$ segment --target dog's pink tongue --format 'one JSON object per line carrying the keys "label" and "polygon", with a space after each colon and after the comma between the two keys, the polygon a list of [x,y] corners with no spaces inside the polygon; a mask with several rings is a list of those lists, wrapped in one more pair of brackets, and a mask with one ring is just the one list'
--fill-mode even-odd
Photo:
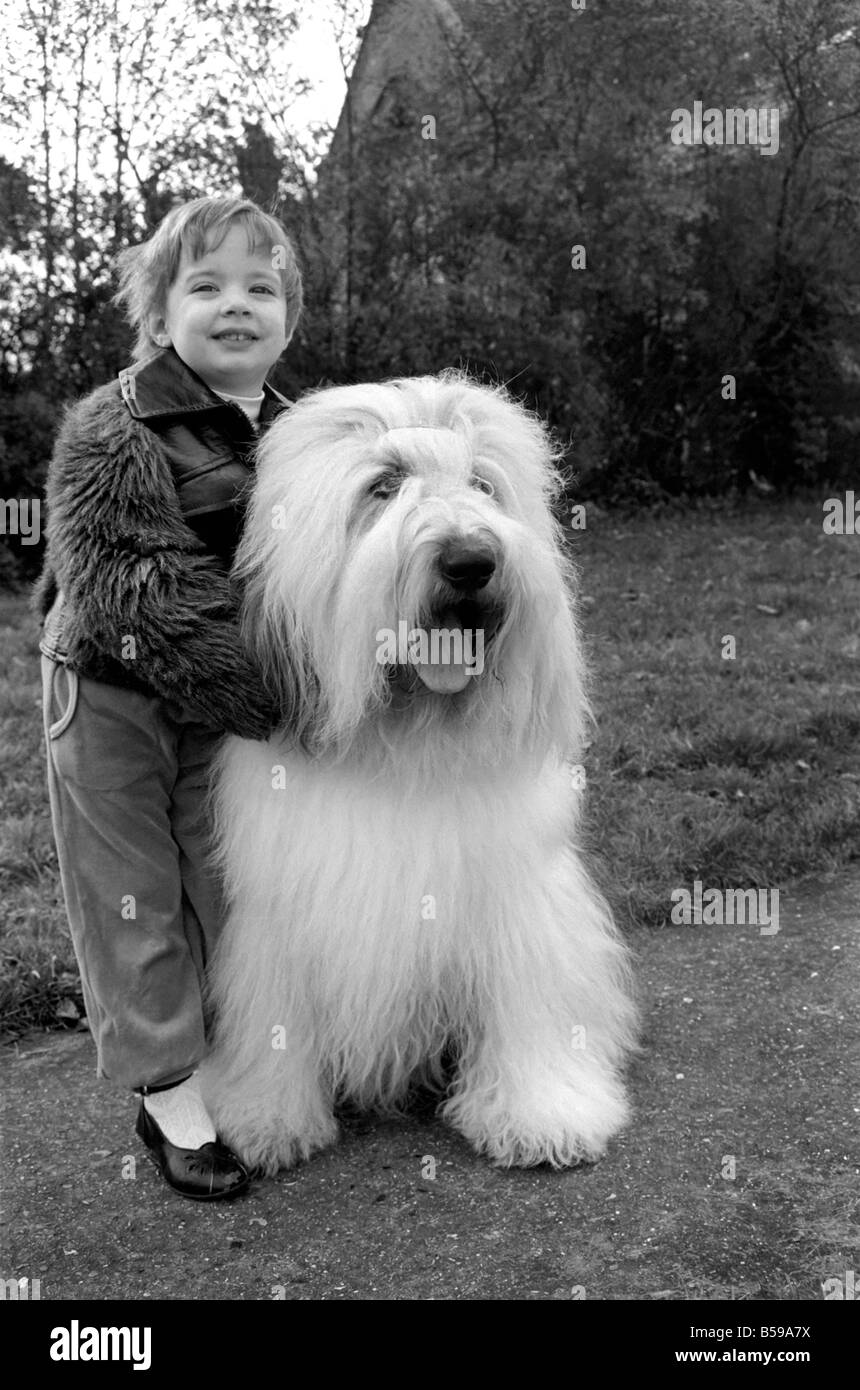
{"label": "dog's pink tongue", "polygon": [[[429,644],[431,653],[435,650],[437,660],[416,663],[417,674],[427,688],[436,693],[452,694],[463,690],[471,677],[463,660],[456,662],[439,659],[452,654],[451,649],[456,650],[457,643],[451,639]],[[461,631],[461,626],[454,611],[449,611],[443,617],[440,626],[452,633]],[[459,655],[463,654],[461,641]]]}

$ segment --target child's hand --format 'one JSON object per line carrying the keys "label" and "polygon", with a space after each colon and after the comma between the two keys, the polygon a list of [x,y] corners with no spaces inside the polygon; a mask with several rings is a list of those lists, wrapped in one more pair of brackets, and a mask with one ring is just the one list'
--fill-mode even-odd
{"label": "child's hand", "polygon": [[227,732],[241,737],[264,741],[283,728],[284,721],[282,712],[273,701],[270,701],[262,695],[259,702],[249,704],[237,710],[234,727],[228,727]]}

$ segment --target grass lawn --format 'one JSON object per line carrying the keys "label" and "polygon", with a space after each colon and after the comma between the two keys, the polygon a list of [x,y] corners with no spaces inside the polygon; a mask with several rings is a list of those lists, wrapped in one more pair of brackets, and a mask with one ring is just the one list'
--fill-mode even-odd
{"label": "grass lawn", "polygon": [[[757,501],[741,513],[711,512],[632,519],[590,509],[587,530],[571,540],[580,567],[583,621],[593,667],[594,739],[586,757],[588,839],[597,857],[599,874],[626,925],[656,925],[667,921],[673,888],[692,888],[695,878],[715,888],[784,887],[792,878],[837,867],[860,854],[860,535],[828,536],[822,532],[822,496],[785,502]],[[4,780],[0,834],[0,1022],[8,1037],[35,1025],[72,1026],[80,1006],[75,967],[60,895],[43,768],[36,633],[23,595],[0,597],[0,626],[4,659],[0,676],[0,745]],[[725,637],[735,638],[735,660],[722,659]]]}

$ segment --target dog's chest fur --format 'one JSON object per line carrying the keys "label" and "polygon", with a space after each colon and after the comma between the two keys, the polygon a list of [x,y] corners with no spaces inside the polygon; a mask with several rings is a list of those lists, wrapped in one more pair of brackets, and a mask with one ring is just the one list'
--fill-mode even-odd
{"label": "dog's chest fur", "polygon": [[[425,992],[451,988],[452,970],[466,988],[469,975],[481,968],[494,944],[504,950],[510,924],[521,924],[530,883],[567,854],[576,815],[576,797],[564,766],[550,764],[515,778],[509,765],[483,769],[465,766],[455,779],[447,767],[419,788],[392,769],[374,777],[350,760],[329,767],[270,743],[231,739],[224,749],[219,786],[223,825],[222,840],[231,891],[253,935],[255,921],[279,920],[284,954],[318,966],[317,977],[343,989],[373,988],[373,972],[383,970],[391,993],[413,996],[420,984]],[[262,883],[253,870],[262,861],[272,867]]]}

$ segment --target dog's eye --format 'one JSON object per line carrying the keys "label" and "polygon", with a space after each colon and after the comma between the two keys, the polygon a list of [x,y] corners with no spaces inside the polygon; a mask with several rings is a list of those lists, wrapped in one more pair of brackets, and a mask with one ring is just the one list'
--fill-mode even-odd
{"label": "dog's eye", "polygon": [[387,474],[378,478],[370,485],[368,492],[370,496],[383,499],[392,497],[398,492],[403,480],[400,474]]}
{"label": "dog's eye", "polygon": [[495,495],[495,488],[491,482],[484,478],[474,475],[471,481],[473,486],[487,495],[491,497]]}

